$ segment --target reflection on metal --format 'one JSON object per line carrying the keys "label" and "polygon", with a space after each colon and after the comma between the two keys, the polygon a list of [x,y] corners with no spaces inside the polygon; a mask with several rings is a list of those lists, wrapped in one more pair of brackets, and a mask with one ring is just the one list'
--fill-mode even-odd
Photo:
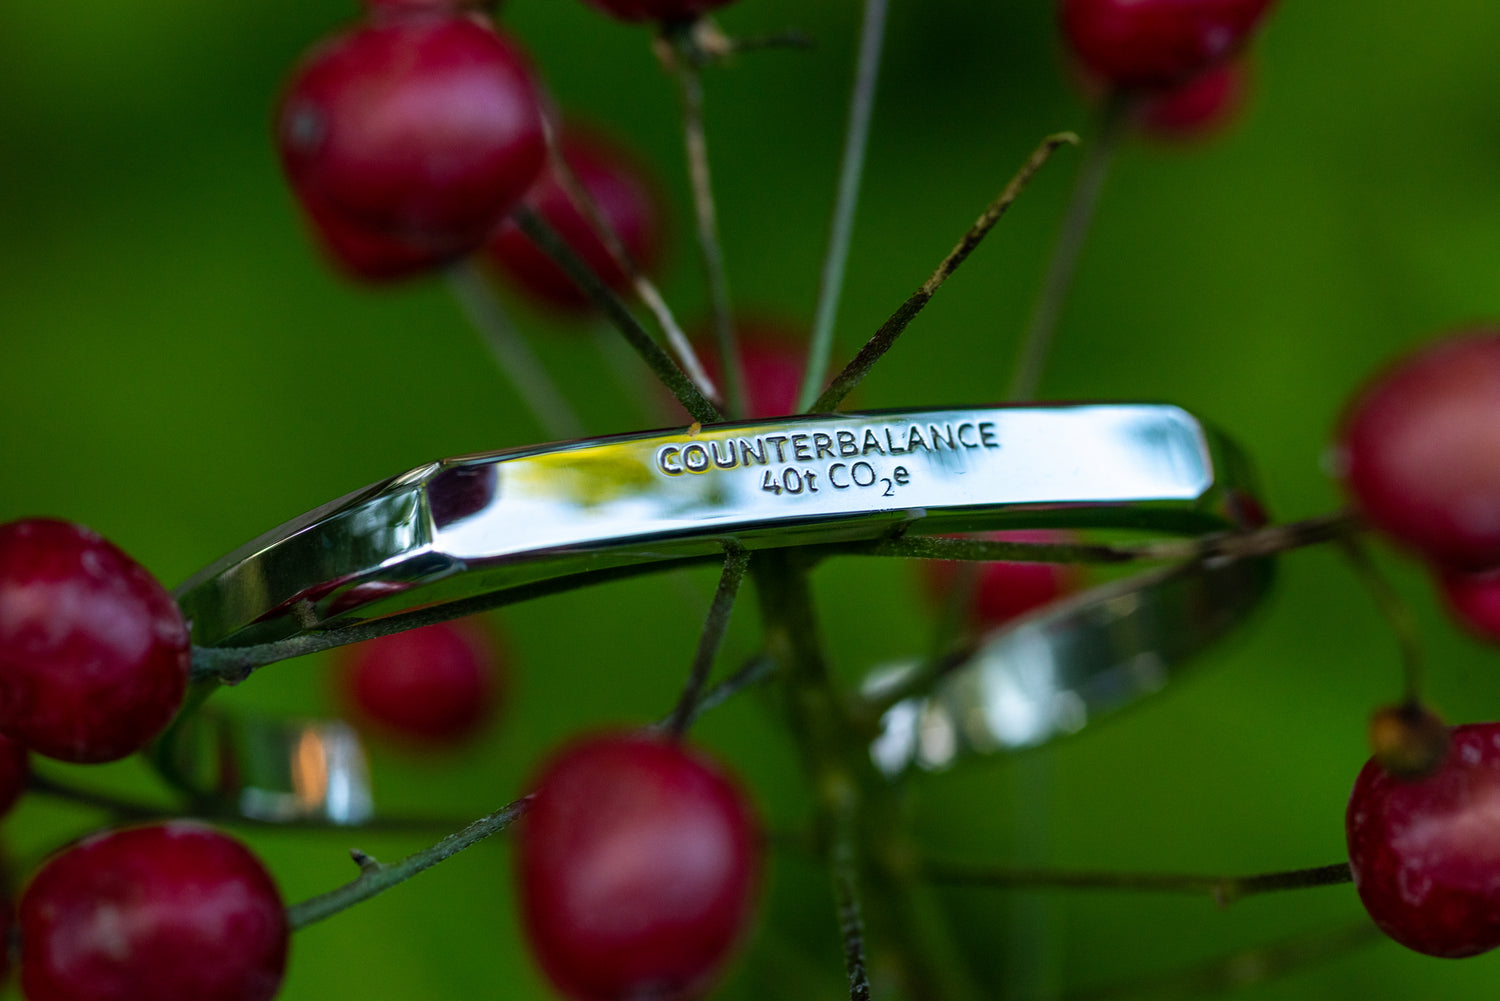
{"label": "reflection on metal", "polygon": [[369,821],[374,813],[368,765],[361,740],[349,725],[340,720],[292,720],[275,717],[201,710],[178,721],[156,750],[156,763],[168,780],[200,801],[230,809],[252,819],[273,822],[320,822],[338,825],[357,825]]}
{"label": "reflection on metal", "polygon": [[1241,466],[1233,448],[1179,408],[1155,405],[1073,405],[838,414],[609,437],[434,462],[324,506],[267,534],[198,573],[177,590],[199,646],[240,646],[330,630],[576,573],[713,555],[727,537],[756,548],[876,538],[899,529],[924,533],[1051,525],[1142,526],[1191,532],[1224,526]]}
{"label": "reflection on metal", "polygon": [[[943,770],[967,755],[1020,750],[1072,732],[1162,688],[1192,655],[1221,637],[1261,600],[1271,584],[1272,564],[1265,558],[1178,566],[1155,570],[1082,593],[988,633],[972,657],[941,680],[930,695],[905,699],[885,713],[881,735],[871,746],[872,759],[885,774],[896,775],[914,766],[927,770]],[[920,666],[909,662],[875,671],[864,687],[872,694],[891,690]]]}

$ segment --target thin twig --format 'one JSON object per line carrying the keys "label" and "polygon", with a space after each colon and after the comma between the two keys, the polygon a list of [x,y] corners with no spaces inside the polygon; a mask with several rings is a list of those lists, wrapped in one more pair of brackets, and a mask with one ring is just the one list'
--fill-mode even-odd
{"label": "thin twig", "polygon": [[713,423],[722,419],[722,415],[670,356],[650,336],[615,293],[607,288],[557,233],[533,212],[523,207],[511,216],[521,231],[535,243],[571,278],[575,281],[604,313],[695,420],[701,423]]}
{"label": "thin twig", "polygon": [[1356,535],[1350,534],[1340,537],[1341,549],[1374,600],[1380,613],[1395,634],[1401,659],[1405,704],[1414,707],[1421,705],[1421,686],[1424,669],[1420,642],[1415,618],[1410,607],[1376,566],[1367,549]]}
{"label": "thin twig", "polygon": [[884,39],[888,0],[865,0],[854,83],[850,101],[842,158],[827,246],[821,273],[819,295],[797,410],[805,410],[813,404],[826,377],[832,348],[833,333],[846,272],[854,220],[861,188]]}
{"label": "thin twig", "polygon": [[555,128],[548,123],[545,133],[547,141],[550,167],[571,203],[585,218],[616,264],[627,277],[640,300],[654,316],[678,362],[687,374],[711,400],[717,396],[717,390],[666,302],[653,282],[645,274],[601,209],[563,154]]}
{"label": "thin twig", "polygon": [[1049,353],[1062,308],[1071,286],[1082,250],[1092,223],[1105,180],[1129,118],[1129,98],[1117,93],[1106,107],[1098,140],[1086,147],[1057,242],[1049,260],[1039,295],[1023,337],[1020,355],[1007,397],[1010,401],[1034,398]]}
{"label": "thin twig", "polygon": [[671,67],[679,85],[682,99],[684,138],[696,225],[696,235],[710,296],[716,340],[726,384],[726,404],[731,415],[742,415],[747,394],[742,362],[738,347],[730,301],[729,284],[720,241],[703,118],[703,96],[700,63],[686,50],[691,42],[680,35]]}
{"label": "thin twig", "polygon": [[1032,177],[1047,161],[1059,146],[1077,144],[1077,136],[1071,133],[1061,133],[1046,137],[996,199],[991,203],[924,283],[882,325],[855,357],[812,404],[809,412],[831,412],[853,390],[873,366],[890,348],[909,324],[951,275],[978,245],[1019,196]]}
{"label": "thin twig", "polygon": [[1119,890],[1208,896],[1222,907],[1246,897],[1272,892],[1328,886],[1352,882],[1352,876],[1347,861],[1317,867],[1244,876],[1221,876],[1068,871],[1044,869],[1011,869],[951,862],[929,861],[922,865],[920,872],[928,880],[943,884],[991,888],[1039,888],[1065,890]]}
{"label": "thin twig", "polygon": [[498,302],[488,281],[470,257],[450,265],[445,274],[449,288],[472,326],[480,333],[498,366],[546,434],[558,440],[580,438],[585,432],[582,422],[520,335]]}
{"label": "thin twig", "polygon": [[[703,692],[689,713],[687,724],[689,726],[705,713],[717,707],[738,693],[756,685],[774,673],[777,665],[773,659],[762,654],[758,654],[748,660],[727,678]],[[673,717],[669,715],[653,725],[653,730],[664,731],[670,727]]]}
{"label": "thin twig", "polygon": [[668,734],[679,741],[700,709],[702,695],[710,671],[723,641],[739,589],[749,564],[750,552],[734,542],[726,542],[724,568],[704,625],[687,681],[667,726]]}
{"label": "thin twig", "polygon": [[354,857],[361,870],[358,878],[340,887],[287,908],[288,919],[293,929],[300,929],[372,897],[451,857],[459,852],[504,829],[524,815],[530,804],[532,797],[524,797],[448,836],[428,847],[415,852],[396,863],[383,865],[360,853]]}
{"label": "thin twig", "polygon": [[850,1001],[869,1001],[870,991],[864,948],[864,924],[855,850],[856,835],[850,817],[852,810],[847,807],[840,811],[839,822],[835,825],[830,864],[848,980]]}
{"label": "thin twig", "polygon": [[1273,555],[1303,547],[1343,539],[1357,532],[1359,525],[1354,517],[1342,511],[1299,521],[1245,531],[1213,533],[1193,538],[1152,540],[1138,543],[1100,544],[1044,543],[994,539],[974,539],[907,535],[868,542],[846,543],[826,547],[827,551],[846,554],[945,560],[1030,562],[1078,564],[1113,564],[1133,562],[1176,562],[1229,558],[1253,558]]}

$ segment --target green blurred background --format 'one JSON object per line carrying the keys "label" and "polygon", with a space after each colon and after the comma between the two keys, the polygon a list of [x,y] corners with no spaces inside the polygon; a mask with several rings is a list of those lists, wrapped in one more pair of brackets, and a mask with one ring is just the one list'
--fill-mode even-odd
{"label": "green blurred background", "polygon": [[[11,0],[0,6],[0,521],[42,513],[86,522],[134,554],[169,584],[270,526],[356,487],[437,456],[529,443],[541,437],[435,280],[372,293],[335,278],[307,241],[270,149],[269,116],[281,81],[302,49],[353,17],[352,2],[134,0],[88,5]],[[1387,358],[1448,328],[1500,315],[1500,6],[1454,0],[1383,9],[1349,0],[1281,4],[1255,47],[1256,91],[1244,120],[1217,141],[1185,149],[1133,142],[1111,176],[1044,387],[1047,397],[1177,401],[1232,432],[1258,461],[1271,509],[1285,519],[1328,511],[1340,501],[1323,468],[1329,434],[1350,391]],[[1367,712],[1399,694],[1396,648],[1367,596],[1333,553],[1286,557],[1278,592],[1252,627],[1151,705],[1023,763],[990,760],[914,783],[910,806],[926,842],[948,856],[1127,870],[1253,872],[1340,860],[1344,799],[1364,756]],[[846,357],[929,271],[1045,132],[1095,127],[1060,67],[1050,0],[896,2],[838,340]],[[376,754],[378,790],[390,808],[475,816],[511,799],[545,750],[579,729],[656,718],[675,700],[714,575],[648,578],[508,609],[501,618],[514,663],[506,717],[479,747],[452,760]],[[720,19],[735,34],[801,27],[817,48],[752,54],[708,77],[709,129],[734,298],[746,311],[805,323],[814,305],[859,13],[858,4],[741,0]],[[985,890],[941,895],[952,934],[989,997],[1023,995],[1020,983],[1109,984],[1361,917],[1350,887],[1250,900],[1220,912],[1206,900],[1087,893],[1027,902]],[[549,997],[519,939],[503,837],[297,937],[284,999]],[[865,407],[999,400],[1079,156],[1065,150],[860,391]],[[511,0],[504,13],[561,105],[637,146],[679,208],[663,287],[690,324],[705,304],[690,241],[674,92],[650,54],[647,29],[621,27],[574,0]],[[759,927],[720,997],[839,997],[844,982],[826,877],[799,856],[773,855]],[[817,576],[832,656],[844,674],[923,649],[929,628],[912,566],[842,562]],[[1474,997],[1500,983],[1496,958],[1437,962],[1383,942],[1244,991],[1251,998]],[[790,744],[768,704],[751,695],[706,718],[694,736],[735,764],[778,831],[799,825],[807,807]],[[1500,662],[1444,621],[1418,568],[1382,557],[1421,616],[1434,701],[1454,722],[1500,717]],[[390,860],[424,843],[422,836],[245,831],[294,901],[352,878],[351,846]],[[594,339],[516,306],[536,346],[597,432],[632,429],[645,419],[611,378]],[[6,847],[19,869],[100,819],[80,809],[29,801],[3,824]],[[278,664],[222,700],[290,711],[327,711],[325,663]],[[97,770],[51,769],[78,782],[150,791],[150,780],[130,763]],[[738,612],[726,664],[754,647],[755,608]]]}

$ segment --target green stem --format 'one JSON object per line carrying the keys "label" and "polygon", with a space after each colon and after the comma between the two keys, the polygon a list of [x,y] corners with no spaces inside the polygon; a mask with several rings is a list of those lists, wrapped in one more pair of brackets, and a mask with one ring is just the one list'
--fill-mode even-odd
{"label": "green stem", "polygon": [[1349,865],[1345,862],[1310,868],[1244,876],[1217,876],[1170,874],[1139,874],[1104,872],[1082,872],[1046,869],[1010,869],[951,862],[928,861],[918,870],[923,877],[933,882],[952,885],[1003,889],[1034,888],[1065,890],[1116,890],[1209,896],[1221,907],[1253,895],[1342,884],[1353,881]]}
{"label": "green stem", "polygon": [[684,140],[695,215],[697,241],[710,296],[716,340],[726,384],[726,402],[730,415],[742,415],[747,394],[742,361],[738,347],[730,300],[729,285],[718,229],[716,202],[714,198],[703,116],[703,96],[700,60],[687,50],[692,42],[679,34],[676,40],[677,57],[670,61],[682,96]]}
{"label": "green stem", "polygon": [[1060,133],[1046,138],[1017,173],[928,278],[882,325],[860,351],[812,404],[809,412],[832,412],[894,344],[904,330],[953,273],[973,251],[1019,196],[1031,178],[1046,162],[1059,146],[1075,144],[1078,138],[1071,133]]}
{"label": "green stem", "polygon": [[865,955],[863,907],[856,856],[857,835],[853,827],[853,809],[847,808],[837,814],[830,860],[831,874],[847,973],[850,1001],[870,1001],[870,986]]}
{"label": "green stem", "polygon": [[826,377],[832,349],[833,333],[846,272],[854,220],[861,188],[884,39],[888,0],[865,0],[853,89],[851,95],[841,164],[810,344],[797,409],[806,410],[813,404]]}
{"label": "green stem", "polygon": [[546,434],[557,440],[580,438],[585,432],[582,422],[508,318],[495,297],[492,288],[473,260],[469,258],[455,263],[446,270],[447,284],[469,322],[481,335],[498,366]]}
{"label": "green stem", "polygon": [[425,848],[389,865],[379,863],[362,853],[352,853],[361,870],[356,880],[287,908],[288,919],[293,929],[300,929],[322,920],[376,895],[447,859],[510,825],[523,816],[530,804],[530,796],[516,801]]}
{"label": "green stem", "polygon": [[724,568],[706,620],[688,677],[678,703],[669,720],[667,731],[675,740],[680,740],[699,711],[707,678],[721,646],[740,586],[749,564],[749,552],[734,542],[726,542]]}
{"label": "green stem", "polygon": [[[704,692],[690,711],[687,722],[689,726],[700,716],[722,704],[735,695],[758,684],[775,673],[776,665],[775,661],[763,655],[756,655],[747,661],[731,675]],[[667,729],[671,724],[672,717],[668,716],[654,726],[659,730]]]}
{"label": "green stem", "polygon": [[700,389],[650,336],[616,294],[605,286],[558,234],[532,211],[523,207],[515,211],[512,217],[519,229],[550,257],[566,274],[576,282],[619,330],[652,370],[697,421],[711,423],[721,420],[721,415]]}
{"label": "green stem", "polygon": [[1062,224],[1060,235],[1048,263],[1039,295],[1023,338],[1019,360],[1007,397],[1010,401],[1030,399],[1035,396],[1067,295],[1071,287],[1079,259],[1093,220],[1103,186],[1129,119],[1129,98],[1117,92],[1106,107],[1098,140],[1087,146]]}
{"label": "green stem", "polygon": [[1422,678],[1424,673],[1423,660],[1415,617],[1407,603],[1376,566],[1367,549],[1356,534],[1350,532],[1340,539],[1343,552],[1374,600],[1380,613],[1394,632],[1401,658],[1405,704],[1415,708],[1422,704],[1421,696]]}

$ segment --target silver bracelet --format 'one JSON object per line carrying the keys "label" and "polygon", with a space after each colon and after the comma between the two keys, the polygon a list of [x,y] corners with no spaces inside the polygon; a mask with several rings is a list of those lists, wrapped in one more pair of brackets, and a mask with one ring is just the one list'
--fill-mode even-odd
{"label": "silver bracelet", "polygon": [[[948,408],[816,415],[603,437],[466,456],[427,464],[324,505],[254,540],[191,577],[175,592],[199,647],[238,647],[355,629],[388,619],[393,628],[412,616],[457,615],[549,583],[568,587],[599,575],[662,568],[721,556],[727,543],[758,549],[854,542],[896,535],[1062,526],[1090,528],[1130,527],[1194,534],[1234,527],[1236,506],[1247,494],[1245,466],[1234,446],[1178,407],[1143,404],[1079,404],[1039,407]],[[1160,628],[1137,629],[1127,652],[1084,598],[1039,627],[1057,667],[1047,698],[1091,710],[1128,701],[1151,687],[1141,682],[1119,696],[1111,679],[1120,656],[1173,663],[1223,630],[1183,627],[1182,582],[1234,593],[1233,601],[1210,597],[1225,619],[1238,618],[1262,594],[1267,573],[1261,563],[1252,571],[1185,569],[1133,588],[1132,602],[1162,608]],[[959,671],[932,698],[956,705],[968,697]],[[308,793],[288,812],[339,820]],[[932,763],[911,739],[902,753],[886,748],[886,761]],[[268,802],[286,790],[245,787],[238,795]],[[1034,743],[1070,727],[1060,722],[1016,743]],[[984,740],[962,736],[952,746],[990,749]],[[301,728],[283,724],[288,746],[303,740]],[[368,809],[350,812],[343,822],[362,820]]]}

